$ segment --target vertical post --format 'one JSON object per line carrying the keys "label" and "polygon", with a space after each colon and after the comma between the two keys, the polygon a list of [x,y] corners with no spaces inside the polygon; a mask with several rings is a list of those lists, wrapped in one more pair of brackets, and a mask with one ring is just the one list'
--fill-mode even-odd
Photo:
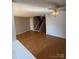
{"label": "vertical post", "polygon": [[14,17],[12,19],[12,41],[16,40],[16,33],[15,28]]}
{"label": "vertical post", "polygon": [[32,16],[30,19],[30,30],[34,31],[34,18]]}

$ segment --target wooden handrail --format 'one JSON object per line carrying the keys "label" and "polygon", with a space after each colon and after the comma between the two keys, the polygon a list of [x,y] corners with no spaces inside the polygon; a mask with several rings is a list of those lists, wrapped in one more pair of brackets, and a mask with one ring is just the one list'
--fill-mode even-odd
{"label": "wooden handrail", "polygon": [[41,32],[42,29],[44,24],[44,21],[43,21],[38,31],[39,32]]}
{"label": "wooden handrail", "polygon": [[38,22],[35,28],[35,31],[38,27],[39,28],[41,27],[39,26],[42,20],[40,20],[39,24]]}
{"label": "wooden handrail", "polygon": [[41,32],[43,28],[45,21],[44,23],[44,18],[43,17],[39,18],[36,17],[36,19],[40,20],[39,21],[34,28],[35,31]]}

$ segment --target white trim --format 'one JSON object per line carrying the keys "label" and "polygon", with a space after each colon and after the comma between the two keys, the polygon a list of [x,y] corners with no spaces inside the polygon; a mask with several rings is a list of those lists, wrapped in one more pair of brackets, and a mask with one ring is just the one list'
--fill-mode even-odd
{"label": "white trim", "polygon": [[16,32],[15,27],[14,16],[12,18],[12,41],[16,40]]}
{"label": "white trim", "polygon": [[30,19],[30,30],[33,30],[34,32],[34,18],[32,16]]}
{"label": "white trim", "polygon": [[17,35],[22,34],[22,33],[30,31],[31,30],[25,30],[25,31],[18,33],[15,34]]}
{"label": "white trim", "polygon": [[66,37],[64,37],[56,35],[52,34],[54,35],[46,33],[46,35],[54,36],[60,38],[66,39]]}

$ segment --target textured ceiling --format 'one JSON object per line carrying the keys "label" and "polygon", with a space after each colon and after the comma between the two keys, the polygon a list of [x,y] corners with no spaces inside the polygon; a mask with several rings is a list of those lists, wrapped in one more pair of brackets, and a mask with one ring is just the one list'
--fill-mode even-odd
{"label": "textured ceiling", "polygon": [[[46,9],[45,10],[43,9],[39,10],[41,9],[38,9],[41,8],[47,8],[54,7],[56,5],[65,5],[66,4],[65,0],[15,0],[15,4],[13,4],[13,9],[15,17],[16,16],[20,16],[24,17],[22,16],[26,17],[30,17],[38,15],[43,15],[48,12]],[[33,9],[37,10],[39,11],[33,11]],[[30,10],[27,9],[30,8]],[[40,7],[38,8],[36,8],[38,7]],[[27,7],[28,6],[30,7]]]}
{"label": "textured ceiling", "polygon": [[44,15],[50,12],[51,12],[53,11],[46,8],[44,8],[33,6],[26,4],[17,3],[13,3],[13,12],[14,16],[24,17],[28,17],[39,16]]}

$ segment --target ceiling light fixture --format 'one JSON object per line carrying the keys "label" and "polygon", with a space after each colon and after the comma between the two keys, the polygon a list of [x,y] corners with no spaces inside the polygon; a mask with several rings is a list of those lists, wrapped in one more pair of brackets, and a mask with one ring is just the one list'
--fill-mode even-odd
{"label": "ceiling light fixture", "polygon": [[59,14],[59,11],[56,9],[52,11],[51,15],[56,16],[60,15]]}

